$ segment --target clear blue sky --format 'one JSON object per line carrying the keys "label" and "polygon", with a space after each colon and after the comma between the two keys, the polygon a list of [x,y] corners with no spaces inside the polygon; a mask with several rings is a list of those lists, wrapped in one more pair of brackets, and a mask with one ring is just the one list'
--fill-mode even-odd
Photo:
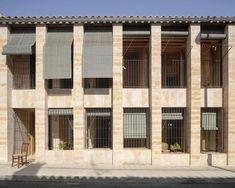
{"label": "clear blue sky", "polygon": [[235,0],[0,0],[0,10],[4,15],[15,16],[44,16],[46,15],[51,16],[55,15],[56,16],[66,16],[64,15],[73,16],[71,15],[77,16],[106,15],[111,16],[109,15],[118,16],[116,15],[124,16],[137,15],[156,16],[169,15],[173,16],[178,15],[192,16],[196,15],[201,16],[235,16]]}

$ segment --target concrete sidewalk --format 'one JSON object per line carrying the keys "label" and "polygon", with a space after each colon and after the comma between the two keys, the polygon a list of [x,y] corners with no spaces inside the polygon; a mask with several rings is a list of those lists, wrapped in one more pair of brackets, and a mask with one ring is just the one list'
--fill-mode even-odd
{"label": "concrete sidewalk", "polygon": [[68,165],[52,165],[36,163],[31,164],[20,168],[14,167],[12,168],[10,164],[0,164],[0,181],[59,181],[82,182],[96,182],[100,181],[109,182],[121,182],[123,183],[131,181],[145,183],[143,182],[173,183],[186,183],[190,182],[201,183],[235,183],[235,167],[170,167],[142,166],[127,165],[118,167],[114,166],[100,165],[90,166]]}

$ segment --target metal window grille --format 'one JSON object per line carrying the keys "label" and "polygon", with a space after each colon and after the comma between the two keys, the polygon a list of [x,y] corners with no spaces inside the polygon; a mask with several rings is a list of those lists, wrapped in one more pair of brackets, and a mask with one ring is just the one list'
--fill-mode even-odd
{"label": "metal window grille", "polygon": [[126,88],[148,88],[149,86],[149,36],[138,35],[130,36],[125,36],[124,34],[123,41],[123,87]]}
{"label": "metal window grille", "polygon": [[123,123],[124,125],[124,147],[141,147],[150,148],[150,141],[149,137],[150,133],[149,122],[149,110],[146,108],[125,108],[124,111]]}
{"label": "metal window grille", "polygon": [[211,152],[209,151],[216,152],[223,152],[223,125],[222,108],[202,108],[201,111],[201,151],[204,152]]}
{"label": "metal window grille", "polygon": [[12,56],[9,58],[12,62],[13,74],[13,88],[16,89],[34,89],[35,87],[35,55],[26,56],[22,55],[18,55],[20,56]]}
{"label": "metal window grille", "polygon": [[162,87],[165,88],[179,88],[186,87],[187,83],[187,72],[186,51],[186,40],[187,39],[178,37],[179,38],[163,38],[162,41]]}
{"label": "metal window grille", "polygon": [[72,150],[73,148],[73,116],[71,115],[50,115],[49,118],[49,129],[48,134],[49,132],[49,138],[48,149],[51,150]]}
{"label": "metal window grille", "polygon": [[123,87],[126,88],[147,88],[149,84],[148,83],[148,62],[147,60],[131,59],[124,59],[123,62]]}
{"label": "metal window grille", "polygon": [[86,147],[89,148],[111,148],[112,146],[112,122],[111,109],[107,109],[101,108],[100,109],[96,108],[88,108],[90,109],[86,109]]}
{"label": "metal window grille", "polygon": [[165,152],[177,152],[175,151],[182,152],[186,152],[186,132],[185,127],[186,123],[185,108],[163,108],[162,111],[162,151]]}
{"label": "metal window grille", "polygon": [[111,88],[112,86],[112,79],[108,78],[85,78],[84,81],[84,88]]}
{"label": "metal window grille", "polygon": [[201,44],[201,86],[204,87],[222,87],[222,48],[221,41],[207,42],[209,41],[203,41]]}

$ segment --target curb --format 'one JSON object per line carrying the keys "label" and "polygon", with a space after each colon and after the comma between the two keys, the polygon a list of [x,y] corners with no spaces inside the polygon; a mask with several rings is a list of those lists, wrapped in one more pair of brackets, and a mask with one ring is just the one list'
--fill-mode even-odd
{"label": "curb", "polygon": [[24,181],[31,182],[49,182],[54,183],[52,182],[71,183],[81,183],[85,184],[96,183],[103,184],[112,183],[125,184],[129,183],[138,184],[216,184],[235,184],[235,178],[225,177],[215,177],[207,178],[199,177],[201,178],[195,177],[197,178],[189,177],[180,178],[174,177],[93,177],[85,176],[81,177],[77,176],[73,177],[69,176],[44,176],[14,175],[8,175],[4,176],[0,176],[0,181],[9,181],[26,182]]}

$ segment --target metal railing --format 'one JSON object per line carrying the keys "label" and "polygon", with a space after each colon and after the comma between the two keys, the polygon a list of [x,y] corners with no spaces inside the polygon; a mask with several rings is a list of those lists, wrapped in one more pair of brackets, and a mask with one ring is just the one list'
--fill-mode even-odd
{"label": "metal railing", "polygon": [[35,74],[31,74],[30,72],[26,71],[24,66],[17,66],[17,68],[14,64],[13,73],[13,88],[16,89],[35,89]]}
{"label": "metal railing", "polygon": [[124,59],[123,62],[123,87],[126,88],[148,88],[149,86],[149,80],[148,61],[144,59],[143,60],[137,59]]}
{"label": "metal railing", "polygon": [[86,112],[86,147],[90,149],[93,148],[112,148],[112,122],[111,109],[96,109],[96,112],[92,112],[93,109],[87,109]]}
{"label": "metal railing", "polygon": [[186,87],[186,80],[187,82],[186,75],[186,64],[185,60],[177,59],[162,59],[162,87],[165,88],[181,88]]}
{"label": "metal railing", "polygon": [[162,111],[162,151],[165,152],[186,152],[186,132],[185,127],[186,123],[185,109],[183,108],[163,108]]}
{"label": "metal railing", "polygon": [[127,148],[135,148],[137,147],[150,148],[150,131],[149,114],[149,110],[146,108],[124,108],[123,122],[124,126],[124,147]]}
{"label": "metal railing", "polygon": [[218,59],[214,60],[201,60],[201,87],[206,88],[218,88],[222,87],[222,60]]}
{"label": "metal railing", "polygon": [[204,152],[223,152],[224,148],[224,144],[223,142],[224,138],[223,133],[223,117],[222,108],[201,108],[201,151]]}
{"label": "metal railing", "polygon": [[70,115],[52,115],[54,116],[49,116],[49,138],[48,149],[51,150],[73,150],[73,117]]}

